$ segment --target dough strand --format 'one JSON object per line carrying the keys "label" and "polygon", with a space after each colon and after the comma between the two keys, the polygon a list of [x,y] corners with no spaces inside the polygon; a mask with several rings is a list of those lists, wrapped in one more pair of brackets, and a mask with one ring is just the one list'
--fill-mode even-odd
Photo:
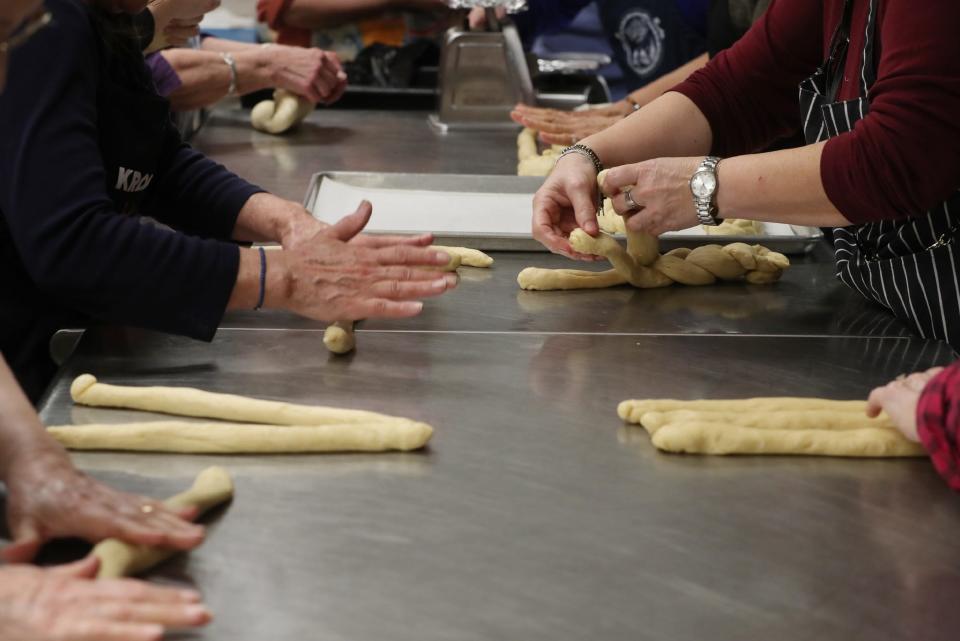
{"label": "dough strand", "polygon": [[[116,539],[108,539],[95,546],[92,553],[101,560],[97,578],[114,578],[139,574],[157,565],[179,552],[173,549],[130,544]],[[194,506],[198,511],[198,517],[214,507],[232,499],[234,492],[234,484],[228,472],[221,467],[211,467],[200,473],[190,489],[165,501],[165,505],[173,509],[181,509]]]}
{"label": "dough strand", "polygon": [[239,422],[279,425],[312,425],[358,423],[372,423],[388,421],[412,422],[407,419],[367,411],[316,406],[299,405],[290,403],[257,399],[229,394],[214,393],[192,388],[180,387],[133,387],[103,384],[90,374],[78,376],[71,386],[71,396],[75,403],[88,406],[130,409],[181,416],[216,419]]}
{"label": "dough strand", "polygon": [[278,454],[303,453],[407,451],[422,448],[432,436],[433,428],[426,424],[402,419],[377,422],[292,426],[239,423],[202,423],[179,421],[164,421],[121,424],[97,424],[49,427],[47,431],[65,447],[72,450],[100,450],[162,452],[197,454]]}
{"label": "dough strand", "polygon": [[460,264],[466,266],[482,268],[490,267],[494,263],[494,259],[482,251],[475,249],[463,247],[441,246],[434,245],[429,248],[444,252],[452,256],[458,256],[460,259]]}
{"label": "dough strand", "polygon": [[273,99],[260,102],[251,110],[251,124],[255,129],[273,134],[283,133],[302,122],[315,108],[314,103],[302,97],[282,89],[275,89]]}
{"label": "dough strand", "polygon": [[651,435],[665,425],[680,423],[715,423],[760,429],[798,430],[825,429],[835,431],[862,429],[882,429],[895,430],[897,426],[884,414],[876,418],[868,418],[863,412],[838,411],[813,409],[811,410],[759,411],[746,412],[679,410],[660,412],[655,411],[643,413],[640,417],[640,423]]}
{"label": "dough strand", "polygon": [[328,350],[333,353],[339,355],[346,354],[354,350],[356,346],[356,339],[354,331],[356,324],[352,321],[343,321],[341,322],[336,322],[327,327],[324,333],[323,341]]}

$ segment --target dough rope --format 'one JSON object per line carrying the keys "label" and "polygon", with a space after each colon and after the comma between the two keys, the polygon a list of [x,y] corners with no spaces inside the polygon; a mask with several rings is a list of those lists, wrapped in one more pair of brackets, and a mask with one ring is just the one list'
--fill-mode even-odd
{"label": "dough rope", "polygon": [[71,387],[71,396],[75,403],[88,406],[139,410],[181,416],[273,425],[312,425],[358,423],[374,423],[388,421],[413,422],[408,419],[367,411],[295,404],[206,391],[183,387],[134,387],[103,384],[90,374],[85,374],[76,378]]}
{"label": "dough rope", "polygon": [[[116,539],[107,539],[94,547],[92,553],[101,560],[97,578],[114,578],[139,574],[155,566],[179,552],[172,549],[130,544]],[[228,472],[221,467],[211,467],[200,473],[190,489],[165,501],[165,505],[173,509],[192,507],[198,508],[198,517],[214,507],[231,499],[234,493],[234,484]]]}
{"label": "dough rope", "polygon": [[315,108],[314,103],[302,97],[282,89],[275,89],[272,100],[266,100],[259,103],[251,110],[251,124],[257,130],[273,134],[279,134],[287,131],[302,122]]}
{"label": "dough rope", "polygon": [[452,257],[459,257],[460,261],[459,265],[481,268],[488,268],[494,263],[494,259],[487,254],[479,250],[465,247],[460,247],[442,246],[434,245],[429,248],[449,254]]}
{"label": "dough rope", "polygon": [[537,132],[529,128],[524,128],[517,137],[518,155],[518,161],[517,176],[546,176],[551,172],[564,147],[555,145],[545,150],[542,154],[538,152],[537,137]]}
{"label": "dough rope", "polygon": [[339,355],[346,354],[354,350],[356,346],[356,339],[354,331],[355,323],[352,321],[343,321],[341,322],[336,322],[327,327],[324,333],[323,341],[328,350],[333,353]]}
{"label": "dough rope", "polygon": [[701,227],[707,235],[726,236],[760,236],[764,234],[764,224],[760,221],[741,219],[726,219],[719,225],[714,226],[708,225],[701,225]]}
{"label": "dough rope", "polygon": [[[652,235],[626,229],[622,219],[618,222],[606,210],[606,206],[599,216],[601,228],[614,231],[623,230],[627,238],[626,249],[611,235],[601,232],[596,238],[577,228],[570,235],[569,242],[575,251],[605,257],[626,282],[638,288],[666,287],[675,283],[691,286],[709,285],[719,281],[736,281],[743,280],[752,284],[768,284],[778,281],[790,264],[786,256],[761,246],[733,243],[723,246],[710,244],[693,248],[679,248],[660,255],[658,239]],[[614,280],[608,275],[592,277],[585,275],[592,272],[577,271],[572,277],[568,271],[547,278],[549,270],[526,268],[518,276],[518,283],[523,290],[577,289],[581,285],[600,288],[600,283]],[[606,172],[601,172],[597,180],[601,185]]]}
{"label": "dough rope", "polygon": [[836,401],[812,398],[773,397],[736,400],[709,400],[681,401],[669,399],[630,400],[619,403],[618,414],[624,421],[641,425],[650,434],[653,445],[663,451],[678,453],[724,455],[732,454],[811,455],[850,457],[891,457],[924,456],[924,447],[906,439],[885,413],[873,418],[867,418],[865,401]]}
{"label": "dough rope", "polygon": [[201,423],[181,421],[165,421],[119,424],[97,424],[49,427],[48,432],[68,450],[86,450],[162,452],[193,454],[279,454],[304,453],[407,451],[422,448],[432,436],[433,428],[424,423],[396,419],[381,422],[310,425],[271,425],[240,423]]}

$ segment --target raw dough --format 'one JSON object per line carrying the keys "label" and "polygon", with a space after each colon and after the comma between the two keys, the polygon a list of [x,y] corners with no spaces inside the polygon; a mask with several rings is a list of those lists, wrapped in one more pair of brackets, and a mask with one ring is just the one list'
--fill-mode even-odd
{"label": "raw dough", "polygon": [[546,176],[551,172],[564,147],[555,145],[545,150],[541,155],[538,151],[537,138],[537,131],[526,127],[520,133],[517,140],[518,148],[518,164],[517,175],[522,176]]}
{"label": "raw dough", "polygon": [[849,401],[842,401],[814,398],[790,397],[763,397],[733,400],[718,400],[706,399],[689,401],[668,399],[628,400],[621,402],[618,406],[618,414],[622,420],[640,425],[642,416],[648,412],[668,412],[680,410],[692,410],[702,412],[724,412],[750,414],[759,412],[794,411],[800,412],[815,411],[825,411],[855,413],[865,417],[866,402],[857,400]]}
{"label": "raw dough", "polygon": [[354,350],[356,345],[356,340],[354,330],[354,322],[350,321],[343,321],[334,323],[327,327],[324,333],[323,341],[328,350],[335,354],[345,354]]}
{"label": "raw dough", "polygon": [[677,410],[662,412],[653,411],[644,413],[640,416],[640,423],[651,435],[665,425],[680,423],[715,423],[760,429],[781,430],[815,430],[820,429],[836,431],[862,429],[882,429],[895,430],[897,426],[884,414],[876,418],[868,418],[863,411],[838,411],[813,409],[815,410],[757,411],[748,412]]}
{"label": "raw dough", "polygon": [[703,422],[686,422],[665,425],[653,434],[652,442],[660,450],[679,453],[724,455],[733,454],[800,455],[812,455],[846,457],[916,457],[926,455],[923,447],[906,439],[897,431],[884,428],[866,428],[836,431],[825,429],[805,429],[799,430],[754,428]]}
{"label": "raw dough", "polygon": [[72,450],[107,450],[213,454],[306,453],[367,451],[412,450],[424,447],[434,431],[429,425],[404,419],[390,419],[378,422],[311,425],[269,425],[242,423],[200,423],[180,421],[168,421],[121,424],[98,424],[50,427],[47,431],[65,447]]}
{"label": "raw dough", "polygon": [[[577,252],[604,256],[625,281],[638,288],[664,287],[677,283],[693,286],[709,285],[721,280],[727,281],[744,280],[753,284],[769,284],[777,281],[790,264],[787,257],[761,246],[736,243],[725,245],[703,245],[693,249],[679,248],[660,255],[658,239],[650,234],[627,230],[621,220],[606,203],[598,218],[602,229],[615,233],[622,230],[628,239],[626,249],[608,233],[601,232],[596,238],[577,228],[570,235],[569,242]],[[551,275],[548,270],[528,268],[519,273],[518,283],[522,289],[546,290],[553,289],[576,289],[582,286],[597,287],[611,277],[584,276],[587,272],[571,272],[567,270]],[[601,172],[597,181],[601,186],[606,172]]]}
{"label": "raw dough", "polygon": [[303,405],[257,399],[229,394],[212,393],[192,388],[178,387],[138,387],[118,386],[99,383],[95,377],[89,374],[78,376],[71,386],[71,396],[75,403],[88,406],[132,409],[183,416],[209,418],[231,421],[277,425],[315,425],[396,421],[413,422],[406,419],[367,411]]}
{"label": "raw dough", "polygon": [[282,89],[276,89],[273,95],[273,100],[260,101],[251,111],[251,122],[253,127],[258,130],[273,134],[280,134],[294,127],[304,120],[316,108],[313,102]]}
{"label": "raw dough", "polygon": [[[140,574],[179,552],[172,549],[129,544],[117,539],[107,539],[94,547],[93,554],[100,559],[99,578],[113,578]],[[211,467],[200,473],[190,489],[165,501],[166,505],[174,509],[190,507],[196,507],[199,511],[198,516],[231,499],[234,493],[234,486],[231,477],[222,467]]]}
{"label": "raw dough", "polygon": [[429,248],[444,252],[452,256],[458,256],[460,259],[460,264],[466,266],[484,268],[490,267],[494,262],[493,258],[481,251],[475,249],[463,247],[437,246],[432,246]]}
{"label": "raw dough", "polygon": [[538,290],[542,291],[605,288],[625,284],[629,281],[616,270],[610,270],[595,272],[583,270],[561,269],[550,269],[530,267],[522,270],[518,276],[518,283],[523,290]]}
{"label": "raw dough", "polygon": [[709,235],[728,236],[760,236],[764,234],[764,226],[762,222],[758,221],[742,219],[725,219],[721,224],[716,226],[706,225],[701,226],[705,233]]}

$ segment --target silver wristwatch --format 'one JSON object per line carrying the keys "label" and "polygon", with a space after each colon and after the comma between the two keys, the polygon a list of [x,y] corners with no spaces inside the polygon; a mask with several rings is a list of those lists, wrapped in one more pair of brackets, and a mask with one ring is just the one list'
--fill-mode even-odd
{"label": "silver wristwatch", "polygon": [[690,180],[690,187],[700,224],[711,226],[719,225],[724,219],[718,217],[718,212],[715,199],[718,188],[718,180],[717,167],[721,157],[709,156],[703,160]]}

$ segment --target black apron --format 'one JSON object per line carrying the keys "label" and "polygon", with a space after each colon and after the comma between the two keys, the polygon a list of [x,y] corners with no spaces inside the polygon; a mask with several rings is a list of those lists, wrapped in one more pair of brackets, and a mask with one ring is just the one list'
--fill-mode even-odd
{"label": "black apron", "polygon": [[[907,219],[880,221],[833,229],[837,277],[864,297],[885,307],[906,323],[923,338],[945,340],[956,350],[960,347],[960,246],[955,246],[960,225],[960,189],[951,198],[929,211]],[[877,75],[876,55],[880,45],[877,39],[877,0],[870,0],[864,49],[859,53],[861,61],[859,76],[861,98],[845,101],[837,101],[847,58],[853,0],[846,0],[842,21],[832,39],[827,60],[815,74],[800,84],[800,103],[804,134],[808,144],[814,144],[848,132],[869,112],[870,92]]]}
{"label": "black apron", "polygon": [[[98,144],[105,174],[105,189],[120,215],[135,215],[144,198],[149,196],[155,185],[158,168],[164,166],[165,154],[172,153],[180,141],[171,119],[169,102],[157,95],[149,71],[144,62],[131,17],[121,15],[108,15],[91,10],[91,19],[97,33],[101,72],[97,89],[97,122]],[[85,327],[92,321],[79,311],[57,304],[34,287],[23,287],[15,291],[6,291],[0,305],[0,349],[30,399],[36,403],[55,373],[56,367],[49,353],[49,340],[58,329]],[[6,228],[0,224],[0,246],[12,256],[16,252]],[[25,274],[16,281],[29,284],[30,278]],[[23,269],[18,263],[14,269]]]}

